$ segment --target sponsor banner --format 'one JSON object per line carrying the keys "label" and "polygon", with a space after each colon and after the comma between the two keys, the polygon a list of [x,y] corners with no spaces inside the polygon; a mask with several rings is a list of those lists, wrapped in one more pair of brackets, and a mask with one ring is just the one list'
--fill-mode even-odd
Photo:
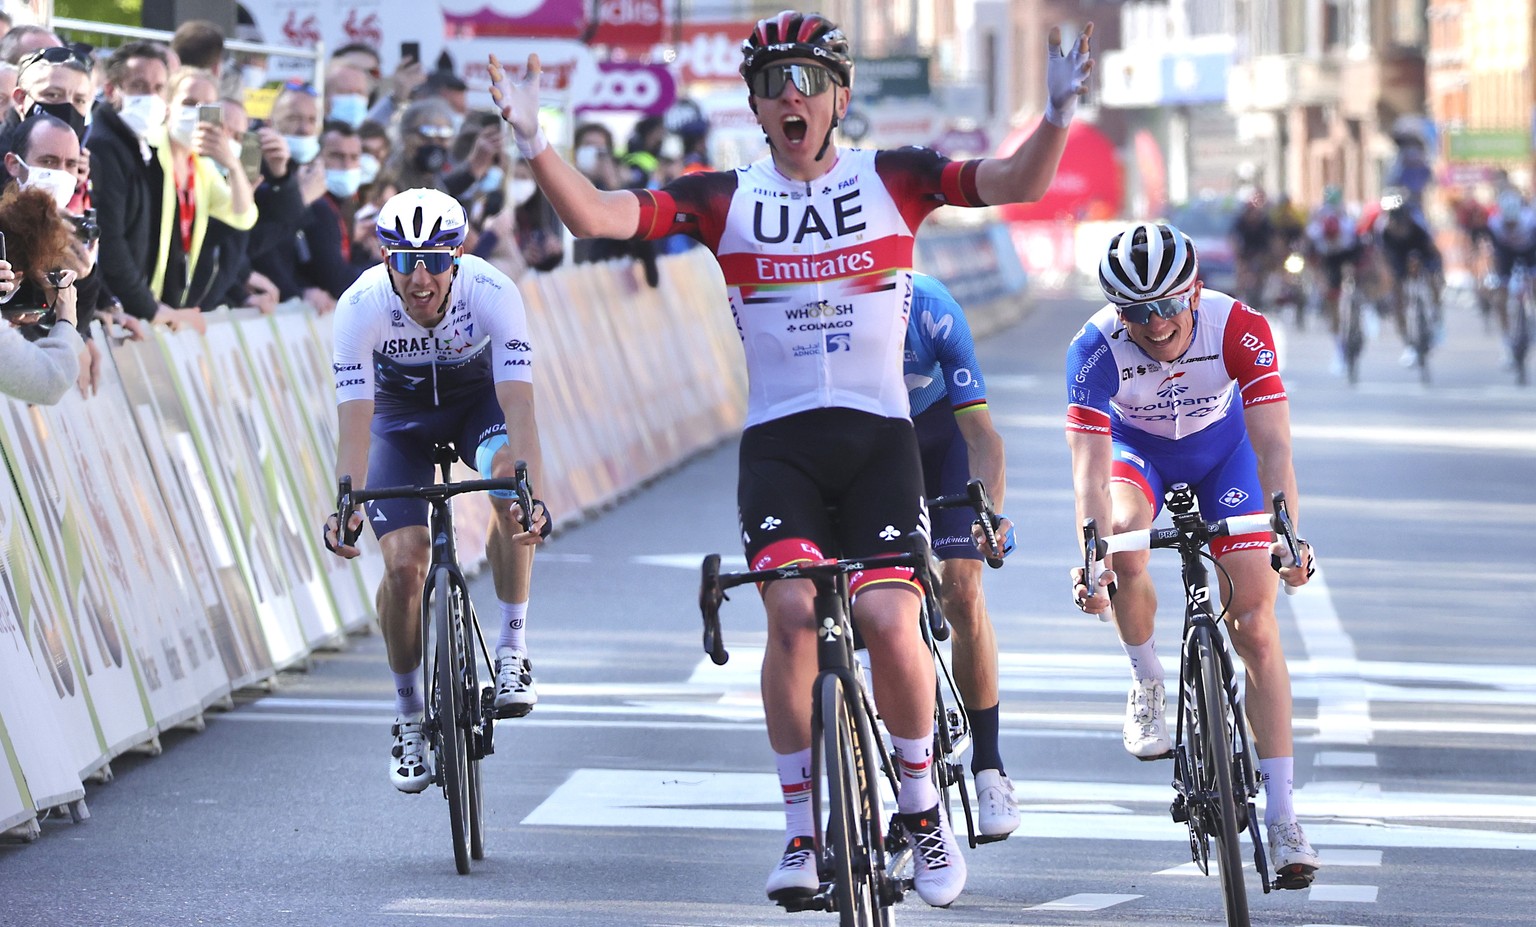
{"label": "sponsor banner", "polygon": [[675,49],[676,57],[674,62],[684,83],[707,81],[733,81],[740,85],[741,46],[756,27],[756,20],[738,22],[683,23],[680,40]]}
{"label": "sponsor banner", "polygon": [[485,101],[476,105],[489,105],[488,55],[494,54],[511,74],[520,75],[530,54],[538,54],[540,64],[540,103],[545,107],[561,101],[585,100],[591,97],[601,76],[597,60],[589,47],[575,41],[543,41],[520,38],[449,39],[442,43],[442,48],[454,61],[456,71],[466,84],[472,101]]}
{"label": "sponsor banner", "polygon": [[[18,759],[4,722],[4,711],[0,709],[0,761],[4,762],[0,769],[0,835],[15,828],[34,837],[39,831],[30,797],[23,780]],[[0,629],[0,641],[6,633]]]}
{"label": "sponsor banner", "polygon": [[228,540],[206,474],[198,463],[186,412],[178,399],[175,384],[163,353],[155,343],[127,341],[113,346],[109,351],[163,501],[171,517],[181,551],[192,574],[192,583],[224,669],[233,689],[249,685],[271,674],[274,665],[249,590],[246,586]]}
{"label": "sponsor banner", "polygon": [[[124,607],[101,555],[100,539],[83,528],[89,523],[79,496],[65,489],[61,477],[67,476],[70,463],[55,455],[51,442],[41,440],[36,408],[14,401],[0,402],[0,442],[14,482],[14,489],[32,527],[43,565],[43,575],[59,590],[62,610],[77,646],[80,678],[88,685],[89,700],[108,758],[153,737],[155,733],[150,705],[137,662],[136,646],[120,619]],[[50,677],[64,666],[54,653],[46,653],[38,664]],[[31,581],[29,587],[38,589],[36,601],[42,602],[43,581]]]}
{"label": "sponsor banner", "polygon": [[648,52],[651,47],[665,40],[667,21],[665,0],[599,0],[597,7],[597,24],[589,43],[626,51],[636,55]]}
{"label": "sponsor banner", "polygon": [[[445,28],[452,34],[465,36],[581,39],[587,35],[590,26],[587,14],[587,3],[568,0],[443,0],[439,3]],[[618,0],[625,3],[638,3],[640,0]]]}
{"label": "sponsor banner", "polygon": [[[302,303],[289,303],[269,318],[286,389],[280,394],[268,394],[286,410],[273,418],[284,432],[285,447],[309,461],[301,466],[289,460],[295,487],[308,500],[299,525],[319,526],[335,505],[336,408],[330,356],[326,352],[331,315],[324,316],[326,334],[320,338],[311,322],[317,318],[313,310]],[[316,554],[330,589],[342,627],[348,630],[363,627],[373,619],[371,586],[365,586],[362,568],[367,563],[381,563],[371,531],[364,531],[358,542],[365,556],[351,561],[337,557],[324,550],[317,527],[312,531]],[[240,325],[243,335],[262,326],[258,319]]]}
{"label": "sponsor banner", "polygon": [[6,756],[11,775],[0,774],[0,780],[10,779],[21,801],[20,809],[6,806],[5,789],[0,789],[0,820],[26,819],[28,808],[40,810],[70,803],[84,797],[82,780],[70,763],[70,751],[61,748],[57,741],[60,720],[55,710],[56,701],[50,697],[34,665],[16,615],[9,611],[10,603],[0,603],[0,716],[3,720]]}
{"label": "sponsor banner", "polygon": [[[251,505],[237,521],[248,531],[261,524],[261,539],[271,556],[276,585],[294,606],[309,649],[335,644],[343,632],[313,549],[313,520],[324,505],[306,505],[283,473],[282,459],[293,454],[269,416],[268,395],[283,388],[270,377],[280,376],[281,365],[268,349],[261,354],[266,363],[256,363],[243,347],[239,329],[250,325],[222,324],[210,327],[206,337],[206,353],[214,369],[220,371],[221,402],[218,410],[235,453],[241,457],[258,479],[244,486],[244,501]],[[274,346],[269,327],[257,324],[268,332],[265,338],[252,337],[266,349]],[[252,323],[260,322],[253,312]]]}
{"label": "sponsor banner", "polygon": [[276,546],[268,531],[269,508],[262,492],[261,466],[248,436],[238,433],[244,418],[236,412],[224,386],[237,372],[216,366],[204,342],[192,334],[160,335],[157,340],[166,357],[181,402],[188,415],[189,440],[176,448],[189,466],[202,470],[219,513],[219,524],[252,598],[274,669],[283,669],[305,658],[309,648]]}
{"label": "sponsor banner", "polygon": [[[243,4],[251,16],[260,42],[313,51],[322,41],[328,50],[354,42],[366,44],[390,56],[385,67],[392,67],[397,54],[388,44],[392,21],[400,12],[391,10],[385,0],[267,0],[267,2]],[[267,63],[268,79],[280,81],[292,78],[314,80],[318,63],[313,57],[271,56]],[[435,6],[412,4],[409,15],[415,19],[429,18],[435,28],[423,24],[422,32],[442,36],[441,21]],[[401,34],[394,37],[394,42],[413,37]]]}
{"label": "sponsor banner", "polygon": [[576,108],[576,112],[637,112],[649,115],[665,114],[677,98],[676,85],[670,70],[664,65],[610,62],[599,64],[599,77],[592,93]]}
{"label": "sponsor banner", "polygon": [[79,535],[106,568],[105,583],[118,604],[114,612],[130,644],[154,721],[160,730],[199,715],[206,704],[228,693],[228,680],[218,662],[209,631],[191,605],[196,596],[187,585],[188,572],[143,455],[142,444],[110,373],[104,373],[103,394],[88,401],[72,389],[54,406],[32,408],[42,445],[62,492],[80,501]]}

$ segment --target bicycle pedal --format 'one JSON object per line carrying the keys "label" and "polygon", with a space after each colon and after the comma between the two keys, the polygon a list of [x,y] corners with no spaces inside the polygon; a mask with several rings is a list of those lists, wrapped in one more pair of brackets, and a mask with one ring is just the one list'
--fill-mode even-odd
{"label": "bicycle pedal", "polygon": [[1135,758],[1143,762],[1153,762],[1170,759],[1174,756],[1173,751],[1170,750],[1164,753],[1150,756],[1136,756]]}
{"label": "bicycle pedal", "polygon": [[1292,866],[1290,870],[1277,873],[1272,882],[1272,888],[1280,890],[1300,890],[1309,888],[1315,879],[1315,870],[1299,866]]}
{"label": "bicycle pedal", "polygon": [[514,703],[495,708],[494,713],[496,719],[501,720],[520,718],[525,716],[531,712],[533,705],[522,703]]}
{"label": "bicycle pedal", "polygon": [[797,913],[816,910],[827,910],[827,895],[818,893],[808,893],[798,889],[786,889],[769,896],[772,901],[789,913]]}
{"label": "bicycle pedal", "polygon": [[1001,842],[1007,840],[1011,834],[989,835],[977,834],[974,839],[976,845],[981,845]]}

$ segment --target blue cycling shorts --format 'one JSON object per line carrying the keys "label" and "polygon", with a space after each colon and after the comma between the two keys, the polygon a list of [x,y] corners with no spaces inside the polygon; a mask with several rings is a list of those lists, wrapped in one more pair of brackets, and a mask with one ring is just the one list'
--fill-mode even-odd
{"label": "blue cycling shorts", "polygon": [[[959,429],[953,409],[941,402],[913,417],[922,463],[925,496],[930,499],[943,495],[965,494],[970,472],[967,446]],[[969,506],[930,510],[932,546],[939,560],[967,559],[980,560],[984,557],[972,538],[971,527],[976,515]]]}
{"label": "blue cycling shorts", "polygon": [[[1172,483],[1185,482],[1194,488],[1202,517],[1207,521],[1262,512],[1266,508],[1254,452],[1241,414],[1234,412],[1194,435],[1176,439],[1154,436],[1114,421],[1112,428],[1113,445],[1112,480],[1137,485],[1151,504],[1154,517],[1161,511],[1166,489]],[[1269,534],[1261,532],[1212,540],[1211,554],[1218,557],[1232,550],[1268,548]]]}
{"label": "blue cycling shorts", "polygon": [[[473,468],[477,466],[477,452],[481,444],[506,434],[505,419],[494,390],[485,389],[476,398],[455,407],[412,411],[398,414],[376,413],[371,424],[372,439],[369,458],[368,487],[373,488],[431,484],[437,480],[431,452],[436,444],[453,444],[462,462]],[[387,499],[364,503],[368,520],[377,538],[402,527],[428,525],[428,503],[421,499]]]}

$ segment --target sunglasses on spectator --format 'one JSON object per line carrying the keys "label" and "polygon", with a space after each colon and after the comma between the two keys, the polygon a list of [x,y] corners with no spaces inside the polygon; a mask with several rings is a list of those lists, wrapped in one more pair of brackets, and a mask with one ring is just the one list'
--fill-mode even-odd
{"label": "sunglasses on spectator", "polygon": [[65,65],[89,74],[93,65],[91,59],[69,46],[55,46],[36,50],[22,58],[18,64],[18,76],[34,63],[43,62],[56,65]]}
{"label": "sunglasses on spectator", "polygon": [[1154,314],[1165,319],[1172,319],[1190,309],[1192,301],[1192,292],[1181,295],[1131,304],[1116,304],[1121,320],[1141,325],[1148,324]]}
{"label": "sunglasses on spectator", "polygon": [[443,140],[452,139],[455,134],[455,130],[450,126],[431,124],[417,126],[416,132],[420,135],[427,138]]}
{"label": "sunglasses on spectator", "polygon": [[387,263],[396,272],[407,275],[412,274],[419,263],[430,274],[440,274],[451,268],[454,263],[454,254],[451,250],[392,250],[387,253]]}
{"label": "sunglasses on spectator", "polygon": [[834,81],[832,73],[823,67],[805,64],[786,64],[766,67],[752,75],[749,81],[749,88],[754,96],[764,99],[778,99],[791,82],[801,95],[807,97],[817,96],[829,89]]}

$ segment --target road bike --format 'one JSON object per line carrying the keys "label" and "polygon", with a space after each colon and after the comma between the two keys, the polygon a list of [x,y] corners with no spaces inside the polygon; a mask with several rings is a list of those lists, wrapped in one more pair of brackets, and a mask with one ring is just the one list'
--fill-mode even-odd
{"label": "road bike", "polygon": [[1527,358],[1532,338],[1533,312],[1530,273],[1524,260],[1517,260],[1514,264],[1509,277],[1505,300],[1505,336],[1517,381],[1522,386],[1528,383]]}
{"label": "road bike", "polygon": [[1359,379],[1359,363],[1366,339],[1364,315],[1365,307],[1356,289],[1355,269],[1345,266],[1338,298],[1337,316],[1339,320],[1338,329],[1341,351],[1349,384],[1357,384]]}
{"label": "road bike", "polygon": [[354,545],[361,530],[350,530],[350,517],[356,506],[368,501],[396,498],[419,498],[428,502],[432,554],[421,599],[422,691],[427,694],[424,728],[432,758],[432,782],[440,786],[448,803],[455,865],[459,874],[469,874],[472,860],[484,859],[484,816],[480,761],[494,752],[495,685],[480,686],[479,679],[494,680],[494,664],[477,619],[468,585],[458,563],[450,499],[465,492],[500,491],[517,495],[526,531],[534,506],[525,463],[518,460],[514,477],[450,482],[450,469],[458,454],[450,445],[436,446],[432,455],[440,473],[437,485],[354,489],[349,475],[340,479],[337,506],[338,525],[347,526],[345,543]]}
{"label": "road bike", "polygon": [[1408,273],[1402,285],[1404,321],[1407,327],[1407,342],[1414,352],[1414,365],[1417,369],[1421,383],[1428,384],[1430,380],[1429,354],[1435,343],[1438,335],[1440,310],[1429,280],[1420,261],[1415,255],[1410,261]]}
{"label": "road bike", "polygon": [[1249,927],[1249,914],[1239,834],[1247,829],[1252,840],[1254,869],[1266,894],[1275,888],[1303,888],[1312,881],[1309,873],[1271,880],[1253,801],[1262,785],[1229,651],[1222,630],[1225,607],[1218,615],[1212,603],[1217,597],[1203,559],[1223,569],[1205,549],[1214,537],[1273,531],[1286,544],[1291,563],[1299,562],[1298,544],[1281,491],[1273,496],[1274,515],[1263,513],[1206,521],[1201,517],[1191,486],[1178,482],[1166,493],[1166,505],[1172,517],[1173,527],[1144,529],[1100,538],[1094,519],[1084,520],[1084,574],[1089,589],[1098,589],[1105,556],[1114,552],[1169,548],[1179,552],[1186,607],[1181,653],[1176,735],[1173,748],[1175,797],[1170,809],[1174,822],[1187,823],[1191,856],[1203,874],[1210,875],[1211,843],[1222,885],[1228,927]]}
{"label": "road bike", "polygon": [[883,776],[896,786],[895,768],[877,732],[875,706],[857,665],[848,586],[849,574],[876,568],[910,567],[924,592],[928,614],[927,631],[941,641],[949,633],[937,601],[928,539],[916,531],[908,536],[908,551],[849,559],[825,559],[762,570],[721,573],[719,554],[709,554],[703,561],[700,594],[704,649],[717,666],[728,662],[718,611],[728,589],[744,584],[803,578],[814,583],[818,670],[813,688],[811,794],[819,889],[808,899],[789,899],[778,902],[790,911],[816,910],[837,912],[842,927],[888,927],[894,921],[890,907],[902,900],[912,881],[900,875],[910,856],[891,850],[879,782]]}

